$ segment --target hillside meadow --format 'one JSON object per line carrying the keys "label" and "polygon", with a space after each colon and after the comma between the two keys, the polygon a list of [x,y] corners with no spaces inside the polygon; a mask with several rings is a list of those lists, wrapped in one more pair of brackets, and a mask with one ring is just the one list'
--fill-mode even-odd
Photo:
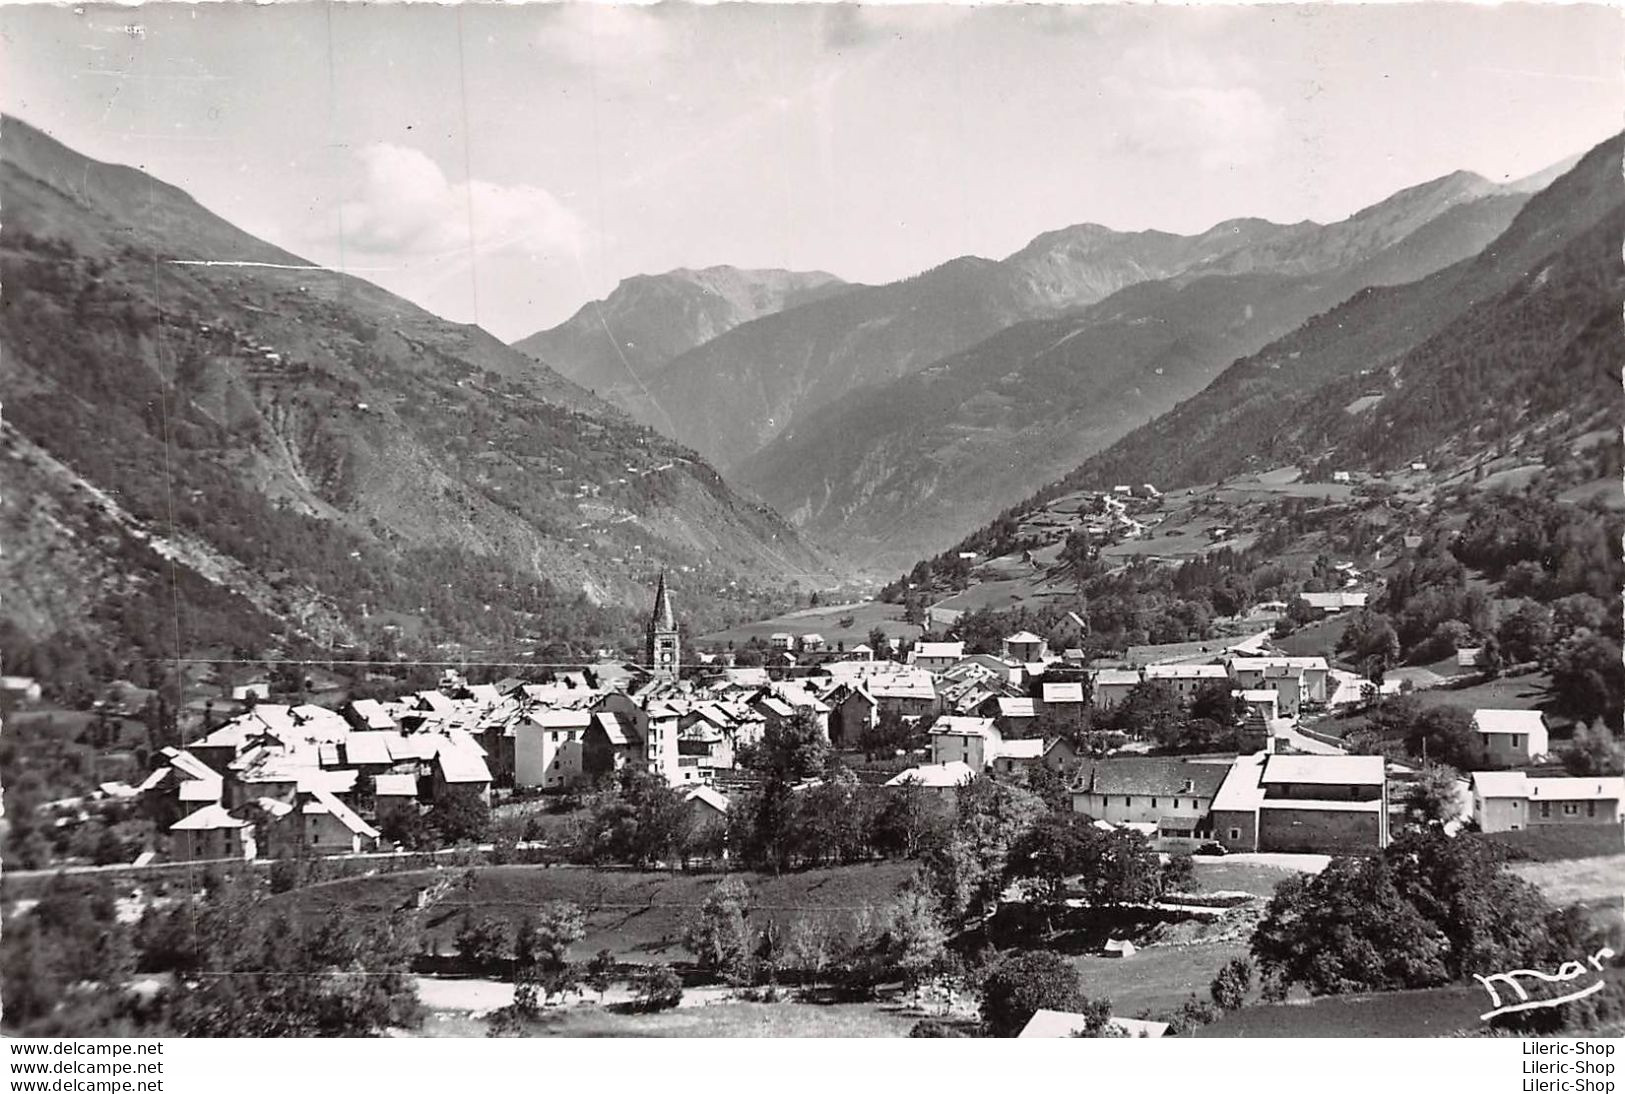
{"label": "hillside meadow", "polygon": [[[378,920],[403,907],[414,907],[418,893],[444,878],[452,878],[453,889],[423,914],[424,946],[431,955],[455,954],[455,937],[465,917],[499,919],[511,927],[549,901],[571,901],[586,912],[586,936],[572,948],[579,955],[607,948],[620,960],[640,962],[686,960],[681,940],[686,922],[724,875],[535,865],[511,865],[376,874],[321,883],[274,896],[267,902],[271,907],[315,919],[337,916]],[[804,911],[850,914],[864,907],[888,904],[915,868],[911,862],[879,862],[785,874],[780,876],[738,873],[752,892],[752,920],[774,920],[786,928]],[[461,887],[463,876],[472,879],[472,888]]]}

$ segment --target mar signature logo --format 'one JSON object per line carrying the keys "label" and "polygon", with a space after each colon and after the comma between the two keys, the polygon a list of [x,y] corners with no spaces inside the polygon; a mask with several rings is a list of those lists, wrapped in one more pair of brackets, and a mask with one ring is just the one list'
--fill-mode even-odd
{"label": "mar signature logo", "polygon": [[[1480,1016],[1483,1021],[1503,1014],[1554,1007],[1588,996],[1603,989],[1606,982],[1599,978],[1583,988],[1558,995],[1532,998],[1521,981],[1528,980],[1551,984],[1567,984],[1587,974],[1587,965],[1577,961],[1569,961],[1560,966],[1556,973],[1547,973],[1536,970],[1521,969],[1485,975],[1474,974],[1474,979],[1480,982],[1489,993],[1492,1009]],[[1587,960],[1596,972],[1601,973],[1605,962],[1616,955],[1612,949],[1604,947]],[[1496,983],[1511,990],[1518,1001],[1504,1004]]]}

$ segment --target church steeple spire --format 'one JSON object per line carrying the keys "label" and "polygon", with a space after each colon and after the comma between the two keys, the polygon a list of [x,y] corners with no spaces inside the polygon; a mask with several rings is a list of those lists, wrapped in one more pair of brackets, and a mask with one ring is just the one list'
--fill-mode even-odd
{"label": "church steeple spire", "polygon": [[646,637],[647,666],[653,676],[675,680],[679,672],[679,633],[666,581],[665,572],[662,571],[657,585],[654,608],[647,626]]}
{"label": "church steeple spire", "polygon": [[656,592],[654,609],[650,624],[652,629],[674,631],[677,627],[666,583],[665,571],[661,570]]}

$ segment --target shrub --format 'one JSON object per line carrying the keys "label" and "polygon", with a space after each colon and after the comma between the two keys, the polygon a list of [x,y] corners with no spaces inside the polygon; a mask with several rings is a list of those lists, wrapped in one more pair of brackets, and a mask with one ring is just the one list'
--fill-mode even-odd
{"label": "shrub", "polygon": [[680,1004],[683,994],[683,986],[680,978],[668,965],[651,966],[635,980],[633,1007],[638,1011],[649,1013],[675,1008]]}

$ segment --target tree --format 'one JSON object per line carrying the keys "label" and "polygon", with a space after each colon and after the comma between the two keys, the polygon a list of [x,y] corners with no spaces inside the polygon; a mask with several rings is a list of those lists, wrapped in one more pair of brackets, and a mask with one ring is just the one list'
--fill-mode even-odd
{"label": "tree", "polygon": [[1416,717],[1405,737],[1406,747],[1413,756],[1424,756],[1430,760],[1449,764],[1459,769],[1476,767],[1481,751],[1477,735],[1473,728],[1473,713],[1463,707],[1451,704],[1424,709]]}
{"label": "tree", "polygon": [[977,778],[956,790],[954,820],[928,845],[922,858],[930,887],[937,896],[944,914],[952,921],[977,918],[993,908],[1005,881],[1007,855],[1012,844],[1049,812],[1041,798],[1025,789],[988,778]]}
{"label": "tree", "polygon": [[1162,869],[1159,857],[1144,837],[1129,830],[1102,831],[1081,814],[1047,814],[1012,843],[1008,855],[1007,876],[1039,882],[1046,906],[1053,912],[1067,894],[1067,881],[1074,878],[1085,899],[1098,906],[1154,899],[1160,892]]}
{"label": "tree", "polygon": [[982,984],[981,1016],[987,1033],[995,1037],[1015,1037],[1040,1008],[1088,1015],[1086,1030],[1096,1034],[1104,1028],[1110,1016],[1109,1002],[1091,1001],[1083,993],[1076,968],[1062,956],[1050,951],[1038,950],[1017,953],[1003,958],[988,973]]}
{"label": "tree", "polygon": [[1202,1026],[1209,1024],[1218,1018],[1219,1012],[1215,1005],[1200,999],[1193,992],[1169,1019],[1168,1034],[1174,1036],[1185,1036]]}
{"label": "tree", "polygon": [[[8,922],[0,938],[0,969],[5,989],[4,1019],[7,1030],[42,1036],[84,1036],[87,1030],[112,1032],[124,1018],[118,995],[107,988],[126,982],[139,965],[129,928],[119,921],[114,889],[106,878],[82,879],[60,874],[48,879],[33,910]],[[182,931],[191,924],[177,916],[169,921]],[[150,912],[142,921],[143,934],[158,913]],[[190,939],[183,936],[176,947],[183,950]]]}
{"label": "tree", "polygon": [[860,732],[856,743],[868,759],[873,759],[877,754],[890,755],[909,746],[917,735],[914,727],[892,708],[881,711],[873,725],[865,725]]}
{"label": "tree", "polygon": [[747,919],[750,894],[743,882],[733,877],[727,877],[714,886],[685,930],[684,945],[696,958],[701,967],[716,974],[732,979],[742,978],[747,970],[750,954],[750,936]]}
{"label": "tree", "polygon": [[907,782],[898,787],[886,788],[883,803],[871,820],[870,844],[879,854],[915,859],[941,825],[940,813],[928,792],[916,782]]}
{"label": "tree", "polygon": [[1504,850],[1482,838],[1451,838],[1436,828],[1402,832],[1384,853],[1399,892],[1445,942],[1444,962],[1448,978],[1461,979],[1483,968],[1542,968],[1571,959],[1579,943],[1592,941],[1589,927],[1571,922],[1551,906],[1536,887],[1504,869]]}
{"label": "tree", "polygon": [[1167,683],[1159,680],[1146,680],[1134,686],[1114,711],[1113,728],[1132,737],[1143,738],[1150,737],[1159,726],[1183,720],[1183,713],[1177,696]]}
{"label": "tree", "polygon": [[1618,739],[1603,725],[1589,727],[1581,723],[1576,726],[1570,745],[1562,754],[1563,765],[1570,775],[1583,777],[1594,776],[1618,776],[1625,773],[1625,750]]}
{"label": "tree", "polygon": [[1577,593],[1553,601],[1550,606],[1554,634],[1567,636],[1583,631],[1599,634],[1618,633],[1610,632],[1608,628],[1619,626],[1618,613],[1597,597],[1583,593]]}
{"label": "tree", "polygon": [[1223,966],[1210,985],[1210,993],[1214,1003],[1220,1008],[1227,1011],[1238,1010],[1244,1003],[1252,984],[1253,972],[1252,962],[1243,957],[1232,959]]}
{"label": "tree", "polygon": [[1076,773],[1057,771],[1046,763],[1041,762],[1028,767],[1025,772],[1025,787],[1041,798],[1052,812],[1070,812],[1072,808],[1072,797],[1069,776]]}
{"label": "tree", "polygon": [[448,789],[436,802],[429,821],[443,843],[484,842],[490,835],[490,808],[483,795],[472,787],[456,786]]}
{"label": "tree", "polygon": [[679,976],[669,966],[657,965],[646,969],[635,981],[633,1003],[635,1009],[645,1012],[654,1012],[675,1008],[680,1004],[683,993],[683,985]]}
{"label": "tree", "polygon": [[912,884],[904,887],[889,909],[886,933],[888,957],[908,989],[915,989],[943,968],[948,958],[948,935],[932,898],[924,888]]}
{"label": "tree", "polygon": [[1168,856],[1168,861],[1162,866],[1159,889],[1163,893],[1182,893],[1192,891],[1197,885],[1196,871],[1192,855],[1187,852],[1176,852]]}
{"label": "tree", "polygon": [[1314,608],[1301,596],[1296,596],[1289,602],[1286,618],[1294,627],[1300,627],[1315,621],[1320,618],[1320,612]]}
{"label": "tree", "polygon": [[1222,730],[1232,730],[1241,724],[1247,716],[1247,705],[1243,699],[1234,693],[1233,686],[1228,679],[1203,684],[1192,697],[1189,713],[1191,719],[1204,719],[1213,723]]}
{"label": "tree", "polygon": [[1279,884],[1253,937],[1250,949],[1265,978],[1274,982],[1278,991],[1299,982],[1315,995],[1435,986],[1448,980],[1444,941],[1397,889],[1384,859],[1361,860],[1338,858],[1319,875],[1289,877]]}
{"label": "tree", "polygon": [[381,837],[396,847],[415,851],[431,847],[434,841],[431,827],[414,802],[406,808],[391,810],[380,819],[378,825]]}
{"label": "tree", "polygon": [[1056,560],[1062,572],[1069,577],[1077,591],[1081,592],[1091,579],[1099,574],[1103,568],[1099,562],[1099,552],[1087,530],[1079,529],[1069,534]]}
{"label": "tree", "polygon": [[768,723],[752,766],[764,776],[756,792],[740,800],[740,808],[729,810],[730,844],[739,847],[748,862],[771,867],[777,873],[789,868],[797,848],[795,831],[797,808],[795,787],[824,770],[829,756],[828,746],[811,711],[799,708],[792,717]]}
{"label": "tree", "polygon": [[1560,709],[1580,719],[1590,720],[1601,719],[1611,726],[1620,726],[1622,712],[1625,708],[1625,665],[1619,645],[1599,634],[1581,631],[1558,643],[1551,656],[1548,668],[1552,677],[1552,688]]}
{"label": "tree", "polygon": [[1516,611],[1504,617],[1496,633],[1504,656],[1512,662],[1537,661],[1545,655],[1552,640],[1552,611],[1535,601],[1523,601]]}
{"label": "tree", "polygon": [[872,793],[862,786],[854,773],[842,765],[828,772],[820,783],[796,794],[793,802],[791,842],[801,863],[853,862],[868,859],[870,852],[871,815],[874,805]]}
{"label": "tree", "polygon": [[527,1010],[535,1010],[535,997],[544,1005],[555,996],[562,995],[575,988],[580,972],[568,959],[569,947],[585,935],[585,917],[581,908],[572,902],[556,901],[545,904],[537,916],[522,923],[516,932],[515,947],[516,1004]]}
{"label": "tree", "polygon": [[835,943],[835,930],[827,915],[820,913],[804,913],[797,916],[791,926],[787,947],[788,955],[795,968],[812,979],[813,987],[817,987],[830,963]]}
{"label": "tree", "polygon": [[[169,952],[183,961],[179,968],[146,963],[149,970],[179,972],[159,1002],[170,1034],[197,1037],[244,1036],[262,1037],[375,1036],[388,1027],[415,1024],[422,1016],[410,963],[417,946],[414,916],[405,912],[363,924],[340,916],[312,924],[263,912],[257,885],[244,875],[222,883],[203,902],[174,909],[182,935]],[[494,936],[499,947],[504,935],[499,927]]]}
{"label": "tree", "polygon": [[1363,610],[1355,616],[1336,643],[1336,650],[1347,653],[1358,663],[1375,659],[1385,666],[1397,663],[1401,652],[1399,637],[1386,616],[1372,610]]}
{"label": "tree", "polygon": [[1381,699],[1373,708],[1368,718],[1368,724],[1373,733],[1381,740],[1402,740],[1408,736],[1422,711],[1421,702],[1412,694],[1402,694]]}
{"label": "tree", "polygon": [[1010,878],[1035,882],[1050,913],[1064,902],[1067,879],[1083,870],[1088,854],[1087,841],[1094,830],[1088,818],[1076,813],[1049,813],[1010,844],[1005,871]]}
{"label": "tree", "polygon": [[643,770],[629,766],[620,772],[618,792],[599,799],[582,829],[579,852],[587,861],[614,861],[642,865],[662,861],[673,862],[686,854],[693,837],[693,815],[680,794],[665,784],[664,780]]}
{"label": "tree", "polygon": [[1152,737],[1161,751],[1172,754],[1229,750],[1239,753],[1242,749],[1242,735],[1239,722],[1226,726],[1207,718],[1194,718],[1164,721],[1152,731]]}
{"label": "tree", "polygon": [[583,980],[590,988],[598,993],[601,1002],[611,983],[617,967],[616,961],[611,951],[606,948],[598,951],[587,963],[584,970]]}
{"label": "tree", "polygon": [[824,769],[828,745],[819,729],[815,715],[808,709],[798,709],[791,718],[771,721],[764,730],[758,767],[768,779],[793,784],[811,778]]}
{"label": "tree", "polygon": [[455,939],[455,946],[460,957],[471,966],[479,970],[488,970],[501,961],[505,953],[508,933],[502,920],[490,917],[475,921],[470,914],[465,914]]}
{"label": "tree", "polygon": [[1291,877],[1279,885],[1251,941],[1269,997],[1278,998],[1295,982],[1317,995],[1427,987],[1459,979],[1481,969],[1536,968],[1564,961],[1590,941],[1590,925],[1553,909],[1532,885],[1504,871],[1502,851],[1488,840],[1450,837],[1436,828],[1406,831],[1380,855],[1362,860],[1338,857],[1317,877]]}
{"label": "tree", "polygon": [[1412,787],[1411,804],[1425,821],[1444,824],[1457,819],[1462,815],[1462,793],[1459,772],[1447,764],[1431,762],[1424,765]]}

